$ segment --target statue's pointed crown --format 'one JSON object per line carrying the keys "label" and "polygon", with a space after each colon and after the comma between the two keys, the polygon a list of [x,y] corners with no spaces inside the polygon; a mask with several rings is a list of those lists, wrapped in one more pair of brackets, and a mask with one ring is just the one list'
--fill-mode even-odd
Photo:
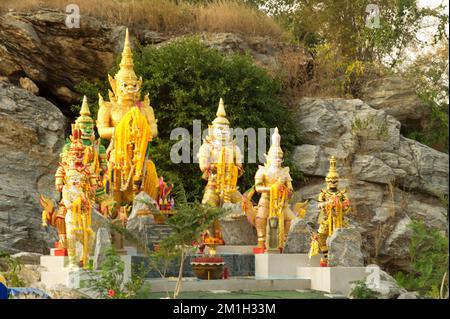
{"label": "statue's pointed crown", "polygon": [[91,115],[87,99],[86,95],[85,97],[84,95],[82,105],[80,111],[80,116],[77,118],[75,122],[76,124],[81,123],[92,123],[94,122],[92,118],[91,119]]}
{"label": "statue's pointed crown", "polygon": [[224,104],[224,102],[222,98],[220,98],[219,105],[217,110],[216,115],[217,116],[212,123],[213,125],[218,124],[229,125],[229,122],[227,118],[226,119],[226,114]]}
{"label": "statue's pointed crown", "polygon": [[329,161],[329,171],[326,177],[329,178],[339,178],[339,175],[337,171],[336,160],[337,159],[333,156],[332,155]]}
{"label": "statue's pointed crown", "polygon": [[81,138],[82,134],[80,127],[79,129],[76,124],[72,124],[72,133],[70,137],[69,137],[71,142],[70,145],[70,149],[69,147],[70,152],[74,151],[78,151],[83,150],[83,146],[81,142]]}
{"label": "statue's pointed crown", "polygon": [[268,157],[269,159],[273,159],[277,158],[279,159],[283,157],[283,152],[280,146],[281,142],[281,137],[278,131],[278,128],[276,127],[271,137],[271,145],[268,152]]}
{"label": "statue's pointed crown", "polygon": [[132,50],[131,50],[129,38],[129,32],[127,27],[121,61],[120,64],[120,68],[118,72],[115,76],[115,79],[128,80],[137,80],[137,77],[134,71],[134,66]]}

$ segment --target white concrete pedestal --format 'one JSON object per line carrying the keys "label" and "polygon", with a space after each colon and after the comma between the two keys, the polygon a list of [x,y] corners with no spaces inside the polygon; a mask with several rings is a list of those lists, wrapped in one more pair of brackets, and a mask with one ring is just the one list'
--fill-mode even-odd
{"label": "white concrete pedestal", "polygon": [[[89,279],[86,271],[81,268],[75,269],[68,268],[69,262],[69,256],[53,256],[53,250],[50,251],[52,255],[46,256],[41,256],[40,261],[40,265],[44,267],[46,270],[41,272],[41,281],[47,288],[52,288],[58,285],[63,285],[69,288],[76,289],[83,287],[83,283],[82,282]],[[126,255],[118,255],[124,262],[124,282],[131,280],[131,269],[132,271],[131,257],[137,253],[133,247],[125,247],[125,250],[129,253]]]}
{"label": "white concrete pedestal", "polygon": [[313,256],[310,261],[308,254],[269,254],[265,253],[263,254],[255,254],[255,279],[282,279],[297,278],[297,267],[319,267],[321,255]]}
{"label": "white concrete pedestal", "polygon": [[311,289],[331,293],[339,293],[345,295],[349,294],[351,283],[358,280],[365,280],[370,273],[366,267],[297,267],[297,278],[310,279],[311,281]]}

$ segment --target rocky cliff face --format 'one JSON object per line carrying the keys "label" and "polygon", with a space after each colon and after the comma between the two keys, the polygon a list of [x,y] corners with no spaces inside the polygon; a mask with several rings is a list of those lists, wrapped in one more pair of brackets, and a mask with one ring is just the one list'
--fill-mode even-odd
{"label": "rocky cliff face", "polygon": [[[80,28],[68,28],[65,23],[67,15],[62,12],[47,9],[29,13],[11,12],[0,17],[0,59],[2,63],[0,69],[0,76],[18,85],[21,78],[29,78],[39,87],[40,94],[58,103],[63,111],[70,112],[66,106],[80,101],[80,97],[74,88],[83,79],[90,81],[105,78],[114,61],[114,54],[121,52],[125,29],[125,26],[115,26],[87,16],[82,16],[80,23]],[[312,56],[303,49],[288,44],[276,43],[268,38],[260,37],[245,38],[234,34],[226,33],[215,33],[211,34],[203,33],[200,38],[207,46],[215,48],[225,53],[238,52],[248,52],[258,64],[275,72],[281,67],[280,62],[283,52],[289,52],[296,57],[298,72],[305,73],[300,77],[305,78],[312,67]],[[132,39],[132,43],[144,45],[163,45],[189,35],[173,35],[156,32],[142,28]]]}
{"label": "rocky cliff face", "polygon": [[39,194],[43,193],[47,196],[57,197],[54,191],[54,174],[58,165],[59,153],[64,142],[65,136],[66,119],[58,108],[43,98],[37,97],[25,90],[13,86],[0,81],[0,216],[0,249],[14,252],[27,251],[44,253],[48,251],[49,243],[55,240],[54,232],[45,230],[41,226],[41,209],[39,205]]}
{"label": "rocky cliff face", "polygon": [[308,181],[298,189],[298,195],[303,199],[311,199],[305,219],[315,224],[318,212],[316,200],[321,188],[325,188],[324,179],[328,170],[328,159],[332,154],[338,158],[338,168],[341,178],[340,187],[348,189],[353,211],[350,221],[363,234],[363,250],[367,261],[375,260],[390,269],[406,269],[409,263],[408,254],[409,231],[407,225],[411,219],[420,219],[430,226],[448,232],[447,209],[444,203],[438,199],[440,195],[448,195],[449,156],[405,137],[400,134],[400,122],[383,110],[377,110],[360,100],[328,99],[310,99],[302,99],[298,106],[298,127],[304,143],[296,148],[294,155],[296,165],[308,177]]}
{"label": "rocky cliff face", "polygon": [[69,105],[80,98],[73,88],[84,78],[91,81],[105,76],[107,72],[113,63],[114,53],[123,36],[125,28],[109,26],[87,16],[82,18],[82,27],[69,29],[65,24],[66,14],[48,10],[41,10],[36,12],[26,13],[11,12],[0,17],[0,59],[2,63],[0,69],[0,75],[8,78],[11,82],[16,83],[20,77],[28,77],[39,87],[41,94],[63,104]]}

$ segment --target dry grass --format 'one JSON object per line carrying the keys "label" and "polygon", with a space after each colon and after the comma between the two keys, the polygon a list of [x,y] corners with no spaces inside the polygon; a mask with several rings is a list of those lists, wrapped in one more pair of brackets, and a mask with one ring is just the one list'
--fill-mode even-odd
{"label": "dry grass", "polygon": [[282,35],[283,31],[281,27],[272,19],[263,13],[253,8],[243,4],[238,1],[217,1],[209,5],[197,6],[195,12],[196,19],[195,23],[196,29],[200,31],[231,32],[242,32],[254,35],[265,35],[273,37],[278,37]]}
{"label": "dry grass", "polygon": [[19,11],[29,11],[44,8],[50,8],[64,11],[68,4],[74,3],[79,6],[81,15],[87,15],[104,19],[115,24],[128,26],[135,31],[139,28],[146,28],[157,31],[180,32],[194,32],[198,31],[219,32],[232,32],[250,35],[263,36],[269,36],[273,38],[281,38],[284,33],[283,29],[272,19],[263,13],[236,0],[218,0],[206,5],[195,5],[173,0],[27,0],[19,1],[5,0],[0,0],[0,12],[6,12],[10,10]]}

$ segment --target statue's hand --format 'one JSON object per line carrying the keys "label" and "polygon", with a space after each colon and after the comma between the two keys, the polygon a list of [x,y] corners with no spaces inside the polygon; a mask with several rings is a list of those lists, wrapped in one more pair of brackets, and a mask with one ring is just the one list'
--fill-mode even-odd
{"label": "statue's hand", "polygon": [[244,170],[242,166],[238,166],[238,177],[240,177],[244,174]]}

